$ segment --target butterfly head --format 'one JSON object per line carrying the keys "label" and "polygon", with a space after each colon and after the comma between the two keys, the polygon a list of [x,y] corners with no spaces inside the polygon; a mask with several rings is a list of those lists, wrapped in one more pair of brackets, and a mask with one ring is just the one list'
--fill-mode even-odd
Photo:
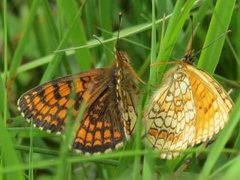
{"label": "butterfly head", "polygon": [[193,65],[194,61],[193,51],[185,53],[184,58],[183,56],[183,61],[188,64]]}
{"label": "butterfly head", "polygon": [[129,61],[130,63],[129,58],[126,52],[122,51],[115,50],[115,61],[118,63],[129,63]]}

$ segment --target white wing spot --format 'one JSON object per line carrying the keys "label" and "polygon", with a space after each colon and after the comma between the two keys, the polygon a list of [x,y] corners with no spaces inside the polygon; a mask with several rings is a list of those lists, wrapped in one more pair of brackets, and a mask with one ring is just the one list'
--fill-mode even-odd
{"label": "white wing spot", "polygon": [[167,116],[167,118],[165,120],[165,125],[166,127],[170,126],[170,125],[172,121],[172,117],[171,116]]}
{"label": "white wing spot", "polygon": [[186,81],[185,83],[184,81],[180,83],[180,87],[182,94],[185,94],[187,90],[187,86],[188,88]]}
{"label": "white wing spot", "polygon": [[174,95],[176,97],[178,97],[180,94],[180,89],[179,88],[175,90]]}
{"label": "white wing spot", "polygon": [[166,97],[166,99],[165,97],[166,102],[170,102],[173,101],[173,94],[169,93]]}
{"label": "white wing spot", "polygon": [[160,119],[157,119],[154,121],[157,127],[162,127],[163,125],[163,120],[159,118]]}

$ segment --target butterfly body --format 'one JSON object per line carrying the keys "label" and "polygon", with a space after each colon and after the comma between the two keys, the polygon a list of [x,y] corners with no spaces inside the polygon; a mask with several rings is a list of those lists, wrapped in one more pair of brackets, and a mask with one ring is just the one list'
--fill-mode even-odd
{"label": "butterfly body", "polygon": [[220,84],[204,71],[200,70],[189,64],[184,59],[180,63],[168,71],[164,77],[162,85],[159,89],[153,96],[146,114],[145,119],[147,135],[146,137],[148,144],[161,151],[161,158],[171,159],[179,155],[181,151],[190,146],[209,140],[223,128],[228,119],[228,116],[233,104],[231,99],[221,86]]}
{"label": "butterfly body", "polygon": [[77,117],[79,110],[83,102],[87,102],[78,128],[76,131],[74,141],[72,148],[83,153],[95,153],[104,152],[119,146],[130,137],[131,137],[134,130],[137,117],[136,108],[136,97],[138,92],[134,75],[135,73],[129,64],[127,55],[124,52],[116,51],[114,64],[109,68],[102,68],[80,73],[74,76],[66,76],[43,84],[27,92],[20,97],[18,103],[19,109],[24,117],[33,122],[34,126],[49,132],[62,133],[65,127],[67,116],[70,110],[73,120]]}

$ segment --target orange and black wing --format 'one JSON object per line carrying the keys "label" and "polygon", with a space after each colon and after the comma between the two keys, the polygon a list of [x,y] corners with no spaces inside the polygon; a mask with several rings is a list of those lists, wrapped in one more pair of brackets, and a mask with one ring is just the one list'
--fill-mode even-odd
{"label": "orange and black wing", "polygon": [[98,98],[94,96],[95,92],[103,90],[103,85],[107,83],[108,80],[106,74],[110,69],[97,69],[97,70],[85,72],[74,76],[68,76],[57,79],[46,83],[36,87],[29,91],[25,93],[19,98],[18,103],[18,109],[27,120],[33,122],[34,126],[46,131],[51,132],[61,133],[64,129],[65,123],[67,116],[68,110],[71,109],[72,111],[72,116],[75,117],[78,113],[79,108],[83,101],[91,102],[93,98]]}
{"label": "orange and black wing", "polygon": [[72,115],[73,119],[77,116],[80,106],[84,100],[87,104],[74,140],[72,148],[80,151],[83,153],[92,153],[103,152],[109,149],[112,149],[121,144],[126,140],[126,135],[122,118],[123,116],[118,104],[115,89],[115,79],[113,75],[114,70],[110,69],[97,69],[74,76],[68,76],[54,80],[39,86],[27,92],[21,96],[18,102],[18,107],[24,117],[30,121],[32,121],[35,127],[51,132],[57,132],[61,133],[64,129],[69,109],[72,110]]}
{"label": "orange and black wing", "polygon": [[111,87],[107,86],[101,93],[95,101],[89,107],[86,115],[82,121],[80,126],[76,134],[72,148],[80,151],[84,153],[91,153],[104,152],[108,150],[114,149],[116,147],[121,145],[126,139],[125,131],[124,127],[124,123],[122,119],[122,112],[120,112],[119,105],[114,101],[116,97],[114,91],[112,91]]}

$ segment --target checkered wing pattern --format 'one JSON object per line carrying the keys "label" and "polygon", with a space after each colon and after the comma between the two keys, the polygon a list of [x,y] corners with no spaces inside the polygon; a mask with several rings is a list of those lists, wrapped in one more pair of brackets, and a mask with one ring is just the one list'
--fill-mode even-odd
{"label": "checkered wing pattern", "polygon": [[34,126],[47,131],[61,133],[64,129],[69,109],[73,119],[77,116],[80,106],[84,100],[86,103],[86,107],[78,129],[75,136],[72,148],[83,153],[95,153],[104,152],[119,146],[126,140],[131,137],[135,127],[137,117],[136,108],[136,102],[137,90],[134,71],[128,63],[128,59],[125,53],[117,51],[116,53],[115,62],[111,68],[97,69],[93,70],[73,76],[62,77],[39,86],[27,92],[21,96],[18,102],[18,107],[24,117],[33,122]]}
{"label": "checkered wing pattern", "polygon": [[145,118],[147,126],[147,131],[146,140],[152,147],[157,149],[161,151],[161,158],[165,158],[170,159],[179,155],[179,150],[186,149],[188,145],[194,137],[195,127],[196,110],[195,112],[193,97],[190,84],[188,77],[184,71],[182,71],[181,67],[171,69],[166,75],[162,87],[157,91],[150,102],[149,108],[146,114]]}
{"label": "checkered wing pattern", "polygon": [[78,75],[74,76],[68,76],[57,79],[46,83],[36,87],[29,91],[25,93],[19,98],[18,103],[18,107],[24,117],[29,121],[33,121],[34,126],[39,128],[50,132],[61,133],[64,129],[65,123],[67,116],[68,110],[72,108],[73,117],[77,115],[80,106],[83,100],[89,101],[94,101],[93,97],[92,95],[98,91],[102,91],[102,84],[107,84],[107,79],[103,78],[106,73],[106,69],[99,69],[92,72],[82,73]]}
{"label": "checkered wing pattern", "polygon": [[181,63],[167,72],[163,81],[162,87],[154,94],[152,99],[149,104],[149,108],[145,116],[145,121],[147,125],[146,132],[146,138],[148,143],[156,149],[161,150],[161,158],[171,159],[179,155],[181,151],[190,146],[207,141],[220,131],[228,120],[229,113],[232,109],[233,103],[231,99],[218,82],[205,72],[202,71],[189,64],[182,60]]}

